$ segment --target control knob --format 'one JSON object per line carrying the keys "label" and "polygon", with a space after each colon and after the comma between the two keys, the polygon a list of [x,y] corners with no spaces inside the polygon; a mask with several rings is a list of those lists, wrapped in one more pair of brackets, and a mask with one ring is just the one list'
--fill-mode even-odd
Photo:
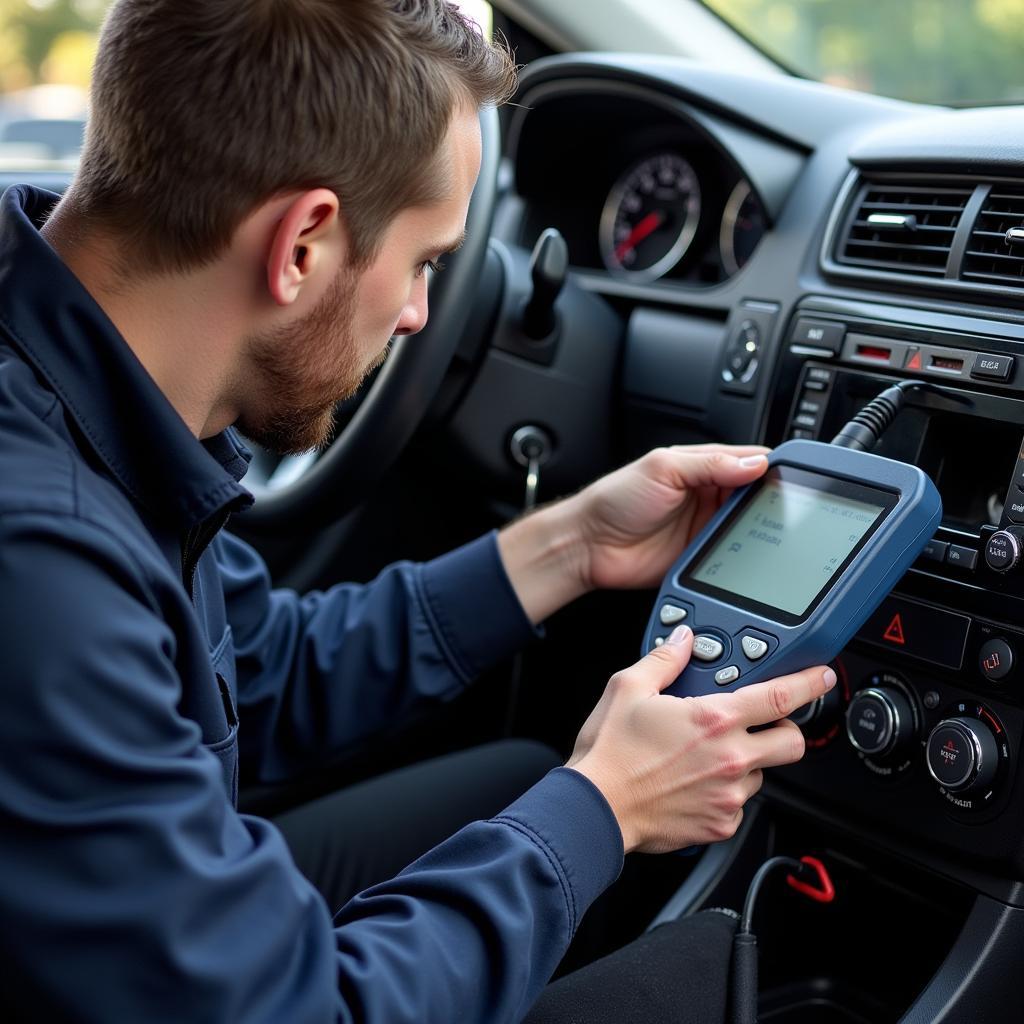
{"label": "control knob", "polygon": [[859,690],[852,699],[846,713],[846,729],[850,742],[858,751],[873,759],[884,759],[899,753],[913,740],[915,731],[915,717],[907,696],[897,688],[885,686],[872,687]]}
{"label": "control knob", "polygon": [[930,733],[926,745],[927,768],[933,779],[947,791],[960,794],[983,791],[989,788],[995,780],[999,763],[999,753],[996,739],[992,731],[985,723],[973,718],[957,717],[943,720]]}
{"label": "control knob", "polygon": [[1024,531],[1019,527],[1008,527],[994,532],[989,538],[986,544],[984,554],[985,561],[989,568],[998,572],[1007,572],[1013,570],[1019,565],[1024,554]]}

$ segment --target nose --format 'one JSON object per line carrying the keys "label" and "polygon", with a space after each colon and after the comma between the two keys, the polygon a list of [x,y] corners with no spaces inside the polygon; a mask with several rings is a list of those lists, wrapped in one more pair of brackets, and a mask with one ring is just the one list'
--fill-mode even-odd
{"label": "nose", "polygon": [[406,304],[398,320],[394,333],[396,335],[407,335],[416,333],[424,327],[427,321],[428,315],[427,277],[425,273],[416,279]]}

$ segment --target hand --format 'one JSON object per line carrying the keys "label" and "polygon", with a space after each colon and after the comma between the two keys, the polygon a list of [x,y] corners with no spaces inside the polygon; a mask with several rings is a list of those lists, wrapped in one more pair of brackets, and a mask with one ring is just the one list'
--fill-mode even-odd
{"label": "hand", "polygon": [[767,468],[766,449],[757,446],[739,447],[704,445],[655,449],[636,461],[596,481],[571,499],[582,542],[580,565],[583,589],[657,587],[667,570],[735,488],[759,478]]}
{"label": "hand", "polygon": [[[679,676],[691,656],[693,633],[686,627],[678,627],[666,643],[629,668],[612,676],[601,699],[580,732],[567,765],[587,777],[605,796],[620,826],[626,851],[662,852],[731,838],[742,819],[742,806],[762,785],[762,768],[796,762],[804,755],[804,739],[798,727],[786,717],[836,684],[833,669],[821,667],[729,692],[681,699],[661,692]],[[771,723],[774,727],[750,734],[748,728]]]}
{"label": "hand", "polygon": [[678,556],[735,487],[755,480],[768,468],[764,447],[701,446],[661,448],[602,478],[570,498],[544,507],[503,529],[498,538],[500,553],[512,586],[531,621],[538,623],[572,600],[595,588],[639,588],[657,585]]}

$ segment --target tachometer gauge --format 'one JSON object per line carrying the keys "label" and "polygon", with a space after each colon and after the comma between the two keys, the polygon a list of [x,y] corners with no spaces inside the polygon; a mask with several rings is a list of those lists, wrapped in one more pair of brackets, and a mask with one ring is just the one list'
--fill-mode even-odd
{"label": "tachometer gauge", "polygon": [[599,239],[602,258],[609,271],[618,276],[638,282],[649,282],[661,277],[675,266],[687,251],[697,231],[701,208],[701,191],[697,176],[690,162],[675,153],[667,152],[647,157],[632,167],[615,183],[605,203],[601,217]]}
{"label": "tachometer gauge", "polygon": [[745,180],[740,180],[733,189],[725,205],[720,230],[720,251],[723,268],[729,277],[738,272],[749,259],[765,231],[766,223],[764,213],[760,203]]}

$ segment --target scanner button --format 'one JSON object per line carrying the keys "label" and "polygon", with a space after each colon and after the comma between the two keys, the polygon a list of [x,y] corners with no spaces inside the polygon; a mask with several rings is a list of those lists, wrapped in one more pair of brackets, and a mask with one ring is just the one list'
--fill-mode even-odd
{"label": "scanner button", "polygon": [[744,655],[750,660],[754,661],[758,660],[765,655],[768,649],[768,645],[766,641],[760,639],[752,636],[747,635],[741,638],[741,644]]}
{"label": "scanner button", "polygon": [[659,618],[661,623],[666,626],[673,625],[682,621],[687,617],[687,611],[683,608],[670,604],[665,604],[660,608]]}
{"label": "scanner button", "polygon": [[701,661],[710,662],[716,660],[723,654],[724,646],[719,640],[712,636],[706,635],[699,635],[694,638],[692,651],[693,657]]}
{"label": "scanner button", "polygon": [[720,686],[728,685],[740,677],[740,671],[737,666],[732,665],[719,670],[715,675],[715,683]]}

